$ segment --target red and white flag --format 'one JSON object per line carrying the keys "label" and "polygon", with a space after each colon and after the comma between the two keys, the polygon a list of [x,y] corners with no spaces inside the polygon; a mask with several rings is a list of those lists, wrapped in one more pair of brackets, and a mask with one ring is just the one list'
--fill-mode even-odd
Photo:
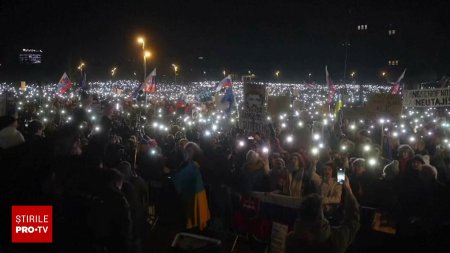
{"label": "red and white flag", "polygon": [[232,87],[232,84],[231,75],[229,75],[223,79],[218,85],[216,88],[216,92],[220,92],[222,90],[220,89]]}
{"label": "red and white flag", "polygon": [[391,86],[390,93],[393,94],[398,94],[400,91],[400,84],[402,80],[404,77],[406,70],[406,68],[396,82],[394,82],[392,88]]}
{"label": "red and white flag", "polygon": [[334,96],[336,92],[336,87],[333,81],[329,76],[329,72],[328,71],[327,66],[325,66],[326,80],[326,81],[328,88],[328,92],[327,103],[330,104],[333,100]]}
{"label": "red and white flag", "polygon": [[147,77],[144,84],[144,92],[149,93],[156,93],[156,68],[153,69],[153,70]]}
{"label": "red and white flag", "polygon": [[61,78],[59,82],[58,83],[58,92],[61,96],[62,95],[68,91],[73,85],[73,84],[70,80],[65,71]]}

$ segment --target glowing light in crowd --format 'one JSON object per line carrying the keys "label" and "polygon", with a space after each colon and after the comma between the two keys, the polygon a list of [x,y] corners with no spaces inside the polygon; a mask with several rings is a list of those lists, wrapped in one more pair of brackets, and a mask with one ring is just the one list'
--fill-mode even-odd
{"label": "glowing light in crowd", "polygon": [[289,135],[286,137],[286,141],[289,143],[293,142],[293,138],[294,139],[292,135]]}
{"label": "glowing light in crowd", "polygon": [[[201,107],[195,100],[196,94],[202,90],[214,90],[218,81],[208,81],[176,84],[170,83],[160,83],[157,93],[148,95],[152,104],[147,104],[141,100],[132,100],[131,95],[141,81],[123,80],[115,80],[107,82],[89,82],[89,93],[95,95],[99,101],[107,101],[114,105],[116,113],[126,118],[131,125],[137,117],[139,110],[142,114],[139,128],[148,128],[160,132],[168,132],[173,122],[177,121],[181,129],[194,129],[198,127],[200,132],[207,136],[217,135],[221,132],[225,132],[226,124],[239,122],[240,115],[227,115],[219,110],[213,110],[208,112],[202,111]],[[34,107],[33,119],[40,119],[43,123],[48,124],[60,118],[59,124],[69,123],[73,121],[73,106],[84,108],[89,115],[89,119],[98,120],[101,116],[101,109],[84,106],[75,90],[69,90],[66,94],[57,95],[58,84],[40,85],[29,83],[26,91],[22,91],[14,84],[1,83],[0,94],[7,92],[12,95],[17,102],[16,108],[22,113]],[[269,96],[277,96],[290,93],[297,93],[302,95],[294,98],[293,107],[286,113],[274,115],[274,124],[290,134],[286,138],[286,142],[293,143],[297,138],[295,131],[312,126],[314,122],[321,122],[321,128],[327,129],[335,118],[328,112],[322,111],[327,92],[326,88],[319,84],[313,89],[307,84],[294,84],[266,83]],[[398,137],[407,133],[414,134],[406,138],[406,141],[414,142],[424,134],[423,138],[428,138],[444,128],[445,139],[448,131],[450,115],[446,114],[440,119],[434,107],[430,109],[408,109],[398,118],[368,118],[351,121],[347,128],[353,132],[369,129],[368,133],[375,133],[375,123],[384,124],[382,129],[386,132],[392,131],[390,136]],[[174,112],[169,113],[156,104],[163,101],[177,101],[183,93],[185,102],[193,104],[195,108],[199,108],[196,115],[191,114],[179,116]],[[364,84],[363,99],[367,102],[368,95],[374,93],[386,93],[391,88],[382,85]],[[348,88],[349,101],[359,99],[359,84],[339,84],[336,89]],[[243,102],[243,84],[239,82],[233,82],[233,88],[238,108],[242,108]],[[325,147],[326,143],[320,143],[322,130],[314,129],[311,136],[315,143],[315,148]],[[72,106],[55,106],[56,99]],[[346,151],[350,147],[343,145],[340,150]],[[80,128],[87,128],[89,125],[79,125]],[[429,122],[434,122],[433,127],[428,127]],[[153,116],[146,111],[156,112]],[[269,115],[266,120],[272,121]],[[291,122],[294,116],[296,121]],[[240,141],[237,146],[241,146]]]}
{"label": "glowing light in crowd", "polygon": [[320,140],[321,137],[320,134],[316,133],[314,134],[313,135],[313,140],[316,141]]}

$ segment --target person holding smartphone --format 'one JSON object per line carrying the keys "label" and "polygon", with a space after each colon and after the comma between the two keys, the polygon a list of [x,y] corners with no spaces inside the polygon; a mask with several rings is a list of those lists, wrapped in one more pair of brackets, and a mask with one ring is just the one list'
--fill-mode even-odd
{"label": "person holding smartphone", "polygon": [[342,185],[345,180],[345,169],[341,168],[336,169],[335,163],[331,161],[325,164],[323,172],[323,177],[320,186],[320,190],[324,207],[324,214],[331,224],[334,225],[341,223],[342,213],[342,208],[340,208],[341,199],[342,191]]}
{"label": "person holding smartphone", "polygon": [[[343,167],[336,170],[335,163],[331,162],[326,163],[324,167],[323,173],[323,177],[320,189],[321,189],[321,195],[323,199],[323,204],[328,205],[339,204],[341,201],[342,189],[342,185],[345,180],[345,173]],[[330,206],[326,206],[326,210]]]}
{"label": "person holding smartphone", "polygon": [[338,227],[331,227],[328,220],[324,217],[322,196],[316,194],[312,194],[304,198],[299,209],[299,215],[294,227],[294,231],[287,236],[285,248],[285,253],[304,252],[345,252],[354,239],[360,227],[360,222],[359,205],[351,189],[347,176],[343,185],[345,192],[345,215],[343,224]]}

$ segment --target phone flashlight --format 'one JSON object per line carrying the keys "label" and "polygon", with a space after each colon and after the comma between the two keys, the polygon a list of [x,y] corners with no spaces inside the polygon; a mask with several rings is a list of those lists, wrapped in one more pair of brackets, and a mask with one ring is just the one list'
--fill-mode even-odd
{"label": "phone flashlight", "polygon": [[345,181],[345,170],[343,168],[339,168],[337,172],[337,183],[339,184],[343,184]]}

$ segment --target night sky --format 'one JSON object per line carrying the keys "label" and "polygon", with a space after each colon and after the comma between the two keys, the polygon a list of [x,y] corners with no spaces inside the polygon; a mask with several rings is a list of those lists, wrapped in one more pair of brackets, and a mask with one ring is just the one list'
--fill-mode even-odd
{"label": "night sky", "polygon": [[[76,67],[82,60],[86,62],[90,79],[108,79],[109,71],[114,65],[119,68],[118,77],[131,78],[134,71],[141,77],[142,63],[140,47],[136,42],[137,35],[144,35],[153,56],[148,65],[149,69],[157,66],[160,77],[171,74],[170,63],[177,63],[180,67],[181,79],[192,80],[205,78],[220,79],[223,68],[237,74],[243,74],[250,70],[264,80],[272,80],[274,71],[279,69],[285,81],[298,81],[306,79],[307,73],[312,73],[314,81],[323,82],[325,65],[329,65],[330,72],[336,81],[342,79],[344,74],[345,48],[341,45],[346,41],[350,43],[347,61],[347,79],[351,71],[356,71],[359,79],[366,81],[380,81],[379,72],[386,70],[393,77],[408,67],[407,81],[435,80],[450,73],[450,4],[446,1],[320,1],[209,1],[37,1],[15,0],[1,0],[0,5],[0,80],[16,80],[25,76],[33,80],[57,80],[63,71],[76,74]],[[42,66],[23,66],[18,64],[17,54],[21,48],[35,48],[44,50]],[[401,63],[395,67],[387,66],[388,59],[398,59]],[[360,32],[356,30],[357,24],[368,24],[368,31]],[[387,31],[392,28],[397,30],[396,38],[388,38]]]}

